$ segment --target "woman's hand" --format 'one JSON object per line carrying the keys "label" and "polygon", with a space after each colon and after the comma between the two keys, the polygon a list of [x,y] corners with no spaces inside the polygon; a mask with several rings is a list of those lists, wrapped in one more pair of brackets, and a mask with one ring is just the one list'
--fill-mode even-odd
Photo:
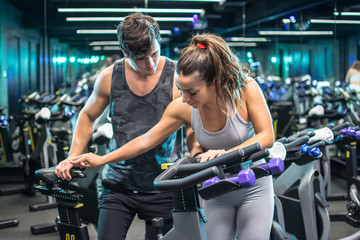
{"label": "woman's hand", "polygon": [[78,165],[81,167],[86,168],[91,167],[95,168],[100,166],[104,164],[103,159],[102,157],[92,153],[88,153],[86,154],[81,155],[71,158],[69,158],[71,164]]}
{"label": "woman's hand", "polygon": [[197,155],[198,156],[196,157],[201,159],[200,162],[205,162],[212,159],[223,155],[227,153],[228,152],[223,149],[218,149],[220,150],[210,150],[201,154]]}

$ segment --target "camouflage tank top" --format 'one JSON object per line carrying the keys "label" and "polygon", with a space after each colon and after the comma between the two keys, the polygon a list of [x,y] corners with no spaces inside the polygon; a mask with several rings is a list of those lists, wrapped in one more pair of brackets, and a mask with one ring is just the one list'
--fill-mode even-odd
{"label": "camouflage tank top", "polygon": [[[166,58],[165,64],[159,80],[154,89],[148,94],[143,96],[139,96],[133,93],[129,88],[125,79],[125,68],[124,59],[117,60],[114,64],[112,76],[110,104],[110,112],[114,133],[111,150],[118,148],[140,135],[144,134],[158,122],[168,104],[172,101],[173,93],[173,80],[176,62]],[[182,143],[183,141],[182,128],[159,145],[153,149],[139,156],[129,160],[108,164],[105,178],[119,186],[130,190],[142,192],[157,192],[153,187],[153,181],[161,172],[161,164],[174,161],[182,156]]]}

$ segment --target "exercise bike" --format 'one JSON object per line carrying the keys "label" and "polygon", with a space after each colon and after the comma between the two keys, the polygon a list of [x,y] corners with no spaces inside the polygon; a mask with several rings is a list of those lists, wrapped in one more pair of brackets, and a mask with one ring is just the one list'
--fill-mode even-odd
{"label": "exercise bike", "polygon": [[321,148],[328,144],[332,144],[334,140],[334,133],[341,129],[345,125],[331,126],[320,129],[311,129],[305,130],[295,135],[280,140],[288,151],[284,161],[285,165],[289,165],[285,171],[274,181],[274,188],[277,198],[281,201],[276,201],[275,209],[280,209],[282,213],[277,215],[284,231],[298,239],[311,239],[328,240],[330,232],[330,220],[327,208],[328,204],[324,196],[325,191],[324,182],[320,170],[320,160],[322,156]]}
{"label": "exercise bike", "polygon": [[[199,189],[199,193],[204,199],[218,196],[220,188],[223,193],[234,191],[243,187],[250,187],[255,184],[255,179],[264,176],[275,173],[280,173],[283,169],[283,163],[280,159],[275,160],[268,164],[264,163],[253,167],[243,169],[239,173],[240,177],[228,178],[224,177],[226,173],[226,167],[237,165],[252,154],[261,150],[260,144],[255,144],[246,148],[237,150],[204,163],[198,163],[198,159],[188,157],[179,160],[171,166],[155,179],[154,186],[160,190],[173,191],[175,203],[173,212],[174,222],[174,227],[164,237],[160,232],[158,236],[161,240],[170,239],[174,240],[181,239],[201,240],[206,239],[205,227],[206,217],[199,205],[199,197],[197,189],[197,184],[218,175],[219,181],[210,180],[207,186]],[[36,172],[36,177],[44,184],[36,189],[45,195],[50,195],[56,198],[59,212],[59,220],[57,223],[57,227],[61,240],[73,239],[84,240],[88,240],[89,236],[87,226],[81,221],[77,210],[82,207],[82,195],[68,189],[69,182],[61,180],[55,175],[55,169],[41,169]],[[78,179],[86,177],[83,171],[73,169],[69,172],[73,178]],[[161,228],[161,219],[154,219],[154,224]],[[251,158],[256,160],[260,155]]]}
{"label": "exercise bike", "polygon": [[[155,188],[161,191],[173,191],[174,207],[172,212],[174,225],[165,235],[162,234],[163,218],[157,218],[153,219],[153,224],[158,230],[158,240],[186,240],[190,239],[195,240],[202,240],[206,239],[206,231],[205,227],[207,220],[206,216],[199,203],[199,195],[204,199],[210,199],[239,189],[253,186],[255,183],[255,179],[273,174],[277,174],[283,171],[283,163],[281,159],[275,159],[267,163],[261,164],[251,167],[248,165],[253,161],[260,159],[269,154],[266,150],[261,151],[261,144],[255,144],[248,147],[237,150],[203,163],[198,163],[198,159],[188,157],[177,161],[167,169],[154,180],[154,184]],[[227,170],[241,164],[243,166],[237,175],[229,175]],[[205,181],[204,187],[198,189],[197,184]]]}

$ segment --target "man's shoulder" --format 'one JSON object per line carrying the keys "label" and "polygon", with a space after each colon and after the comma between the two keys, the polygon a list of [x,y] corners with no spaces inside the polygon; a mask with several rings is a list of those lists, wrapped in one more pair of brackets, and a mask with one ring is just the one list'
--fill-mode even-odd
{"label": "man's shoulder", "polygon": [[174,66],[176,65],[177,61],[169,58],[170,57],[164,56],[162,56],[166,59],[164,60],[167,61]]}
{"label": "man's shoulder", "polygon": [[110,66],[105,68],[105,69],[102,70],[101,75],[103,75],[103,77],[106,77],[111,76],[114,68],[114,64]]}

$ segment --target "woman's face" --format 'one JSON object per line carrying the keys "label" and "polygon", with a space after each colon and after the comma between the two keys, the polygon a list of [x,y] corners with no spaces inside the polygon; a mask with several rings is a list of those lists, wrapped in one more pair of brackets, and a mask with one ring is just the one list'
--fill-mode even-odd
{"label": "woman's face", "polygon": [[185,76],[181,74],[177,77],[176,83],[182,96],[182,102],[186,103],[195,108],[200,108],[205,104],[209,103],[216,98],[214,85],[207,86],[205,80],[204,81],[197,71],[195,73],[188,76]]}

